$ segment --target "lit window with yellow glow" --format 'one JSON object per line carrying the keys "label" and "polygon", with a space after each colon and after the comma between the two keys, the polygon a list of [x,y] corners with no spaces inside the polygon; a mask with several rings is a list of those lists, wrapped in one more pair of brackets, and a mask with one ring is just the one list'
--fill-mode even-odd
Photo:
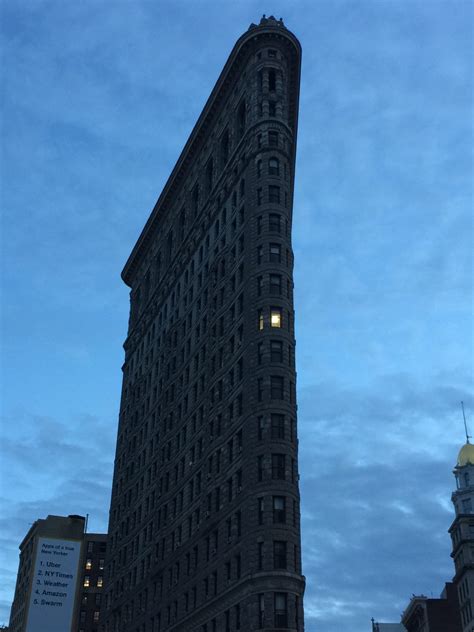
{"label": "lit window with yellow glow", "polygon": [[85,576],[84,578],[83,585],[85,587],[89,587],[90,585],[90,578],[89,576]]}
{"label": "lit window with yellow glow", "polygon": [[103,577],[101,576],[100,575],[97,579],[97,587],[102,587],[103,585]]}
{"label": "lit window with yellow glow", "polygon": [[100,559],[99,562],[99,569],[102,570],[104,569],[105,560],[104,559]]}
{"label": "lit window with yellow glow", "polygon": [[85,566],[86,570],[91,570],[92,568],[92,561],[91,559],[87,559],[86,561],[86,565]]}
{"label": "lit window with yellow glow", "polygon": [[282,311],[280,308],[276,307],[272,307],[270,311],[270,321],[271,327],[276,328],[281,328],[282,324]]}
{"label": "lit window with yellow glow", "polygon": [[262,309],[258,310],[258,328],[259,330],[263,330],[264,326],[263,313]]}

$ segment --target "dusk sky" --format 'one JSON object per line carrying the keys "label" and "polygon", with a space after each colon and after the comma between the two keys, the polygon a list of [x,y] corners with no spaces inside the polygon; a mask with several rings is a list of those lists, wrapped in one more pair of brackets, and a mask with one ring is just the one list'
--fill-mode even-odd
{"label": "dusk sky", "polygon": [[282,1],[3,0],[1,7],[3,67],[2,106],[2,400],[0,622],[8,623],[18,564],[18,546],[33,521],[49,514],[89,514],[89,531],[106,531],[107,527],[129,300],[120,272],[237,38],[264,13],[281,17],[302,43],[303,57],[294,211],[295,288],[303,555],[303,572],[307,579],[305,602],[306,632],[368,632],[371,618],[397,622],[412,593],[437,596],[454,573],[447,530],[454,517],[450,496],[455,484],[452,470],[464,438],[460,400],[474,433],[473,352],[473,124],[473,2],[428,0]]}

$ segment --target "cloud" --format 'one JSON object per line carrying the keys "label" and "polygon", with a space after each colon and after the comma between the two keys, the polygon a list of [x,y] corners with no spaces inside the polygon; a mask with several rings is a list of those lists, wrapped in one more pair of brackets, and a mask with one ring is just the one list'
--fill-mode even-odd
{"label": "cloud", "polygon": [[[323,629],[327,632],[336,632],[348,624],[354,630],[363,630],[372,616],[397,622],[412,593],[439,594],[454,573],[447,530],[455,515],[449,501],[454,485],[452,467],[462,440],[462,425],[458,408],[459,399],[473,402],[472,388],[466,376],[458,375],[456,381],[469,387],[452,387],[453,376],[440,375],[434,383],[418,383],[409,375],[385,375],[365,389],[354,390],[328,381],[300,389],[299,406],[300,467],[301,478],[303,571],[307,578],[305,609],[308,630]],[[459,425],[459,441],[453,441],[452,423]]]}

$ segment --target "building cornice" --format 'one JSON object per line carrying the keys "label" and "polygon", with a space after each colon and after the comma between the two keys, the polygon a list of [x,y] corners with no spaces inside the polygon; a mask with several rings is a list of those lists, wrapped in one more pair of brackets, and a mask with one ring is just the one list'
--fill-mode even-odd
{"label": "building cornice", "polygon": [[208,130],[215,119],[220,106],[249,52],[258,40],[266,39],[285,38],[294,48],[294,53],[293,63],[297,65],[295,71],[290,74],[294,79],[289,87],[290,121],[296,132],[299,95],[299,86],[301,51],[301,46],[296,36],[287,29],[282,22],[270,18],[263,19],[258,26],[252,24],[247,32],[238,39],[184,147],[125,265],[121,276],[125,283],[131,287],[136,272],[154,236],[158,222],[166,211],[173,203],[173,197],[187,174],[202,145]]}

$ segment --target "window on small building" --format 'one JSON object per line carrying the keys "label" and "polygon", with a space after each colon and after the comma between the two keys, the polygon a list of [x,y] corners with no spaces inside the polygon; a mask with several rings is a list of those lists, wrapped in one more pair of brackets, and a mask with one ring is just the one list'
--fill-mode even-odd
{"label": "window on small building", "polygon": [[91,570],[92,568],[92,559],[87,559],[85,566],[86,571],[87,570]]}
{"label": "window on small building", "polygon": [[100,615],[100,611],[94,611],[93,618],[94,623],[100,622],[99,621]]}
{"label": "window on small building", "polygon": [[83,585],[85,587],[90,587],[90,576],[86,576],[88,575],[84,576]]}

